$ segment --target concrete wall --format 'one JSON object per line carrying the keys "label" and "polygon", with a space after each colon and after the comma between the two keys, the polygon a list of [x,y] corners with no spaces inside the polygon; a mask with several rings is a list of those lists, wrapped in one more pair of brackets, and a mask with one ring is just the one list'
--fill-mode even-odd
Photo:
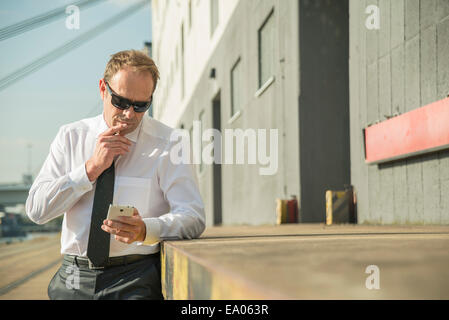
{"label": "concrete wall", "polygon": [[[351,179],[356,191],[358,202],[358,221],[362,223],[411,223],[449,223],[449,151],[445,151],[402,160],[382,165],[365,165],[364,160],[363,138],[362,129],[366,126],[396,113],[401,114],[446,97],[449,93],[449,0],[350,0],[350,125],[351,147]],[[380,10],[380,30],[368,30],[365,26],[365,22],[369,15],[365,13],[365,8],[370,5],[377,5]]]}
{"label": "concrete wall", "polygon": [[[205,111],[205,128],[212,128],[212,100],[219,91],[221,95],[221,132],[228,128],[279,129],[279,167],[277,173],[271,176],[263,176],[259,174],[259,165],[222,165],[222,198],[223,208],[222,221],[224,225],[237,224],[274,224],[276,220],[275,211],[276,207],[275,198],[293,195],[299,196],[299,186],[298,97],[299,93],[298,11],[298,2],[294,0],[241,0],[238,4],[224,29],[223,34],[208,61],[177,125],[189,130],[193,120],[198,120],[200,112]],[[255,97],[258,88],[258,30],[273,9],[275,22],[274,81],[260,96]],[[240,116],[231,122],[231,70],[239,57],[242,70],[242,108]],[[205,201],[207,225],[211,225],[213,220],[213,166],[205,166],[204,171],[198,173],[200,189]],[[216,78],[212,80],[209,76],[211,68],[216,68]]]}

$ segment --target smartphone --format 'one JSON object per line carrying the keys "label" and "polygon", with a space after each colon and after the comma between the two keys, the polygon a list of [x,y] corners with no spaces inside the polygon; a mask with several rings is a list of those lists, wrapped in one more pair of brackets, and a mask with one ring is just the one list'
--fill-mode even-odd
{"label": "smartphone", "polygon": [[109,207],[107,218],[109,220],[118,220],[116,219],[120,216],[129,216],[129,217],[133,216],[134,208],[135,207],[130,206],[126,206],[112,205],[112,203]]}

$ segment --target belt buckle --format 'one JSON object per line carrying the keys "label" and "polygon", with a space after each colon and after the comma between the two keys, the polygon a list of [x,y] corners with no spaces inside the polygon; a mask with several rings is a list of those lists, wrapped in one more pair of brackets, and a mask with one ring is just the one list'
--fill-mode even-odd
{"label": "belt buckle", "polygon": [[88,259],[88,268],[92,270],[100,270],[105,269],[104,265],[103,267],[98,267],[93,265],[90,259]]}

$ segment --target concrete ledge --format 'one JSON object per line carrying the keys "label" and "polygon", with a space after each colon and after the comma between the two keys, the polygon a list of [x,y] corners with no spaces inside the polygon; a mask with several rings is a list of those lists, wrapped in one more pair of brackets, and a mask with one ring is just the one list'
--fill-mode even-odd
{"label": "concrete ledge", "polygon": [[257,285],[250,282],[238,274],[214,264],[214,262],[193,256],[186,251],[176,247],[176,245],[165,243],[163,247],[162,285],[164,297],[168,299],[182,300],[189,299],[205,300],[214,299],[218,300],[225,299],[237,300],[246,299],[270,299],[271,296],[264,294],[262,288],[257,288]]}
{"label": "concrete ledge", "polygon": [[[374,226],[352,225],[326,226],[322,224],[307,225],[301,224],[276,226],[208,228],[200,239],[181,241],[167,241],[162,243],[162,286],[165,299],[255,299],[259,300],[268,299],[449,299],[449,254],[449,226]],[[366,282],[370,274],[365,273],[369,265],[378,265],[380,272],[380,290],[371,290],[366,287]]]}

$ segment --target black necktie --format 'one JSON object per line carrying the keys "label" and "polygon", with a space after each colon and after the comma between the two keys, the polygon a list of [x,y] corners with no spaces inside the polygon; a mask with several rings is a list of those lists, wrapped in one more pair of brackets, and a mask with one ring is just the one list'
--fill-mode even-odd
{"label": "black necktie", "polygon": [[113,197],[115,173],[114,163],[100,175],[97,180],[93,204],[90,229],[87,252],[87,256],[93,265],[97,267],[104,266],[109,257],[110,234],[101,229],[104,220],[106,219],[109,206],[113,201]]}

